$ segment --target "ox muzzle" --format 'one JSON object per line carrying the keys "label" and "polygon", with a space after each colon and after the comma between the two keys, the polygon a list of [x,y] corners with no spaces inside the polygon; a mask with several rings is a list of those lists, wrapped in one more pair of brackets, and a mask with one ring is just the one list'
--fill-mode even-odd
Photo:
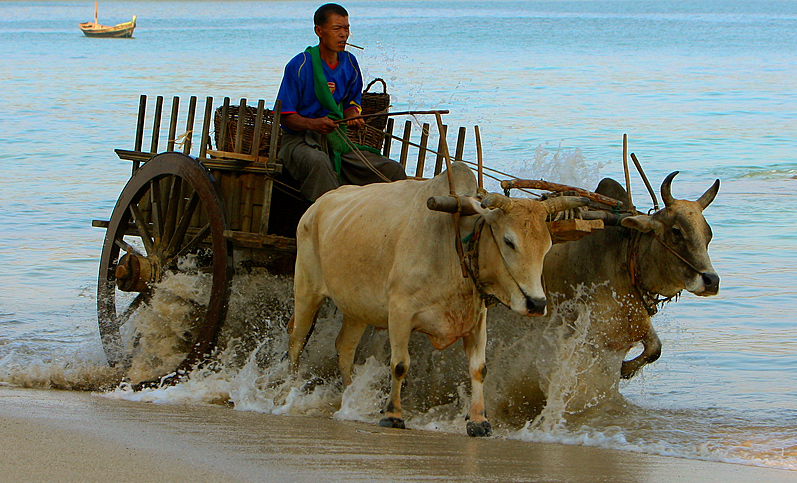
{"label": "ox muzzle", "polygon": [[715,272],[701,272],[701,279],[704,285],[704,290],[700,293],[695,295],[705,296],[709,296],[717,294],[719,290],[720,278]]}
{"label": "ox muzzle", "polygon": [[544,298],[526,296],[526,307],[530,315],[535,315],[542,316],[546,314],[547,300]]}

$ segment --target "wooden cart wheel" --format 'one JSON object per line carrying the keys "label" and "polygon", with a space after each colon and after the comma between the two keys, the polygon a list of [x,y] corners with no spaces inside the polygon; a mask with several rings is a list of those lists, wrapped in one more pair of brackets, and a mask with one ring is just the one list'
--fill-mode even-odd
{"label": "wooden cart wheel", "polygon": [[[191,157],[180,153],[170,152],[154,156],[134,173],[123,190],[113,211],[103,246],[99,271],[97,300],[99,331],[109,365],[128,364],[138,336],[128,324],[152,296],[154,286],[167,274],[198,270],[209,274],[212,280],[209,300],[206,306],[196,307],[197,325],[193,342],[183,362],[171,370],[178,372],[190,368],[213,349],[220,328],[226,315],[232,271],[232,247],[223,234],[227,227],[223,204],[214,180],[207,170]],[[195,256],[200,262],[187,268],[182,261],[186,255]]]}

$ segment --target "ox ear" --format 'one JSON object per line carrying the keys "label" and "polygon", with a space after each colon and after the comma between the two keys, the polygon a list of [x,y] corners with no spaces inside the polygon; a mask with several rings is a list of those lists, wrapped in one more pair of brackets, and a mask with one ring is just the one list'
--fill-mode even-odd
{"label": "ox ear", "polygon": [[462,197],[460,199],[462,203],[462,209],[461,213],[466,216],[477,214],[481,216],[490,224],[495,223],[504,213],[502,210],[496,207],[484,207],[484,203],[479,199],[471,197]]}
{"label": "ox ear", "polygon": [[663,224],[658,221],[652,219],[652,217],[648,215],[638,215],[624,218],[620,221],[622,226],[645,233],[652,231],[661,231]]}

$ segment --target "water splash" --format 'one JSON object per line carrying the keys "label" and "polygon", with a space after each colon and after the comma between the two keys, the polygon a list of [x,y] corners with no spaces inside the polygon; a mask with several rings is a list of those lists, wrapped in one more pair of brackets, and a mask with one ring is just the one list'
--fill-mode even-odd
{"label": "water splash", "polygon": [[555,180],[559,183],[579,187],[589,187],[596,186],[600,178],[600,170],[604,167],[604,163],[589,163],[580,148],[568,149],[563,149],[561,143],[556,147],[555,152],[548,148],[547,142],[536,147],[533,159],[524,159],[517,169],[518,177],[536,179]]}

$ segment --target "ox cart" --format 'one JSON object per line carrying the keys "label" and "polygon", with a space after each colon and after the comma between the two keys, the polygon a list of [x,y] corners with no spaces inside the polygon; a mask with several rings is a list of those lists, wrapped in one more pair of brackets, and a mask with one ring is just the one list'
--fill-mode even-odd
{"label": "ox cart", "polygon": [[[157,284],[167,276],[178,274],[206,277],[210,286],[209,295],[201,302],[191,301],[195,329],[185,334],[185,357],[166,376],[172,379],[188,370],[213,351],[226,314],[235,267],[264,267],[273,274],[292,274],[296,251],[295,231],[299,220],[309,203],[300,196],[297,186],[277,160],[280,141],[280,104],[277,100],[273,110],[266,109],[264,99],[251,106],[242,98],[236,106],[226,97],[217,108],[212,97],[190,97],[184,110],[180,97],[172,97],[170,109],[164,111],[164,97],[158,96],[152,106],[144,94],[140,98],[133,150],[115,149],[120,159],[132,161],[132,174],[119,197],[109,220],[94,220],[92,226],[106,228],[99,269],[97,300],[99,331],[109,365],[125,368],[136,346],[138,334],[128,326],[139,310],[150,302]],[[402,126],[385,113],[387,105],[368,106],[364,99],[364,115],[369,115],[366,131],[349,136],[379,149],[386,156],[397,158],[410,177],[426,178],[439,174],[445,167],[448,128],[440,123],[435,131],[428,124],[407,119]],[[582,236],[604,225],[599,220],[562,220],[557,236],[560,241]],[[467,131],[465,127],[458,128],[452,158],[462,161]],[[491,173],[508,179],[512,176],[486,168]],[[616,200],[604,200],[606,205],[619,206]],[[162,145],[162,132],[169,132]]]}

